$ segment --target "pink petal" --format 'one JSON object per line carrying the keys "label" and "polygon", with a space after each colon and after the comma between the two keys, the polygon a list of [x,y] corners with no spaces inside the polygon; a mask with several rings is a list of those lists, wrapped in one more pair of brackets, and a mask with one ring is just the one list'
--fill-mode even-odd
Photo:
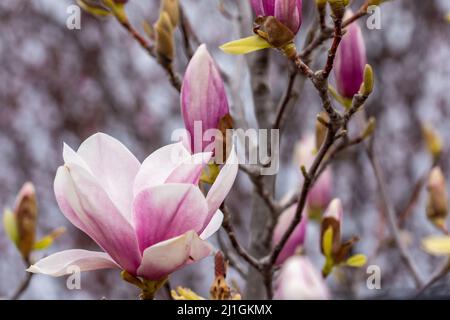
{"label": "pink petal", "polygon": [[[339,94],[347,98],[351,98],[358,92],[363,81],[364,68],[367,61],[365,44],[361,29],[357,22],[354,22],[348,26],[346,34],[343,37],[340,45],[336,54],[335,66],[334,71],[337,87]],[[353,14],[349,8],[345,13],[345,18],[351,17]]]}
{"label": "pink petal", "polygon": [[211,246],[206,242],[200,239],[194,231],[189,231],[182,235],[156,244],[148,248],[144,251],[142,263],[138,269],[138,275],[149,280],[158,280],[170,274],[189,263],[195,262],[204,258],[210,254],[211,250]]}
{"label": "pink petal", "polygon": [[164,183],[180,183],[193,184],[197,185],[202,172],[205,166],[210,160],[212,156],[211,152],[206,153],[198,153],[193,155],[187,159],[176,168],[174,170],[167,179]]}
{"label": "pink petal", "polygon": [[133,189],[134,197],[143,190],[153,186],[159,185],[164,183],[176,168],[190,158],[191,154],[187,151],[182,142],[177,143],[165,146],[157,150],[147,157],[143,163],[135,179]]}
{"label": "pink petal", "polygon": [[[191,139],[191,149],[194,154],[205,150],[206,146],[210,145],[212,141],[203,141],[203,136],[204,132],[210,129],[217,129],[220,119],[229,113],[228,103],[224,85],[219,72],[205,45],[201,45],[197,50],[190,62],[187,68],[183,82],[181,92],[181,109],[186,129],[189,131]],[[201,124],[201,129],[198,133],[194,129],[195,122]],[[197,145],[194,141],[199,141]]]}
{"label": "pink petal", "polygon": [[134,218],[135,228],[141,253],[147,248],[157,243],[180,235],[190,230],[199,232],[205,224],[206,219],[208,215],[208,208],[204,197],[198,187],[188,184],[165,184],[146,189],[137,195],[134,204]]}
{"label": "pink petal", "polygon": [[[303,213],[301,221],[296,227],[286,243],[283,248],[277,259],[276,264],[279,265],[283,264],[286,260],[288,258],[295,254],[298,247],[303,245],[305,240],[308,217],[306,210]],[[297,206],[293,205],[282,213],[276,226],[274,232],[272,242],[275,246],[281,239],[290,225],[295,216]]]}
{"label": "pink petal", "polygon": [[274,16],[281,22],[286,26],[295,34],[297,33],[300,28],[302,20],[302,0],[280,0],[275,2],[275,11]]}
{"label": "pink petal", "polygon": [[132,190],[134,179],[140,167],[140,163],[130,151],[120,142],[111,136],[101,133],[97,133],[85,140],[80,146],[77,153],[80,159],[76,159],[76,156],[65,147],[64,153],[66,164],[70,165],[71,163],[76,164],[84,168],[89,168],[88,172],[94,176],[108,194],[115,205],[126,219],[130,219],[132,210],[131,209],[132,201],[133,197]]}
{"label": "pink petal", "polygon": [[295,256],[288,259],[283,266],[276,282],[276,289],[274,299],[283,300],[322,300],[329,299],[330,296],[328,288],[322,276],[306,256]]}
{"label": "pink petal", "polygon": [[70,267],[78,267],[80,271],[89,271],[103,269],[120,268],[111,258],[109,255],[103,252],[98,252],[76,249],[72,249],[59,252],[51,255],[40,260],[35,264],[31,265],[26,271],[33,273],[39,273],[57,277],[73,273],[75,269]]}
{"label": "pink petal", "polygon": [[59,168],[55,177],[54,188],[57,201],[61,210],[71,223],[88,235],[101,247],[124,269],[132,273],[134,272],[139,264],[141,259],[134,230],[126,218],[123,217],[102,187],[86,170],[74,164]]}
{"label": "pink petal", "polygon": [[214,183],[211,187],[207,195],[206,200],[208,204],[209,214],[209,218],[207,219],[208,223],[212,217],[217,210],[220,206],[228,194],[234,182],[237,175],[238,169],[238,159],[235,150],[234,146],[233,146],[227,160],[221,169],[219,174]]}
{"label": "pink petal", "polygon": [[217,210],[215,214],[213,216],[209,223],[206,227],[202,232],[200,236],[201,239],[205,240],[212,236],[216,231],[220,229],[224,217],[223,214],[220,210]]}
{"label": "pink petal", "polygon": [[254,11],[257,16],[274,16],[275,8],[275,1],[277,0],[252,0],[251,3]]}

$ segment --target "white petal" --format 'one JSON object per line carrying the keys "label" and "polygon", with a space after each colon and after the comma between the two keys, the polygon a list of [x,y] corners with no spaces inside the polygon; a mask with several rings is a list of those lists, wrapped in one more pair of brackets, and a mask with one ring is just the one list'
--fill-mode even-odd
{"label": "white petal", "polygon": [[98,252],[76,249],[58,252],[40,260],[35,264],[30,266],[26,271],[33,273],[37,273],[44,274],[56,277],[74,273],[76,271],[88,271],[102,269],[120,268],[109,256],[109,255],[103,252]]}
{"label": "white petal", "polygon": [[216,231],[220,229],[224,217],[222,212],[218,209],[212,218],[209,223],[203,231],[200,236],[201,239],[205,240],[212,236]]}

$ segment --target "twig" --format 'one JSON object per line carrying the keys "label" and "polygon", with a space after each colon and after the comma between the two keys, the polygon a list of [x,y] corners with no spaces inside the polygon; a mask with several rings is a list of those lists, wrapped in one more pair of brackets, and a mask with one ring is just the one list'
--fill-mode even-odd
{"label": "twig", "polygon": [[443,278],[449,273],[450,269],[450,262],[449,258],[446,258],[443,264],[439,267],[437,269],[431,276],[429,280],[418,290],[417,295],[418,296],[422,295],[423,293],[435,283],[442,279]]}
{"label": "twig", "polygon": [[230,214],[226,206],[222,206],[222,211],[224,215],[224,220],[223,218],[222,226],[226,232],[231,243],[233,247],[240,256],[252,266],[256,269],[261,271],[261,265],[259,261],[252,256],[242,247],[237,239],[232,225],[230,219],[231,219]]}
{"label": "twig", "polygon": [[34,274],[30,272],[26,272],[26,276],[23,280],[19,286],[13,294],[10,299],[13,300],[18,300],[27,289],[29,286],[32,278]]}
{"label": "twig", "polygon": [[385,182],[381,167],[374,151],[374,143],[373,138],[370,144],[366,149],[370,162],[372,166],[377,183],[382,204],[387,215],[389,225],[396,245],[399,250],[401,257],[408,269],[414,281],[417,288],[423,287],[423,281],[416,266],[413,261],[407,248],[400,237],[400,231],[398,227],[396,214],[394,208],[389,199]]}
{"label": "twig", "polygon": [[[154,46],[149,43],[131,24],[128,20],[122,21],[117,20],[119,23],[140,45],[151,57],[156,58],[156,54],[155,51]],[[172,85],[177,91],[181,91],[181,77],[173,69],[170,65],[158,63],[163,67],[167,74]]]}
{"label": "twig", "polygon": [[323,69],[323,76],[327,79],[329,75],[333,68],[335,58],[337,50],[342,39],[342,19],[343,18],[334,16],[333,18],[334,26],[334,39],[331,47],[329,51],[328,50],[328,55],[325,67]]}
{"label": "twig", "polygon": [[239,261],[233,254],[226,245],[222,236],[221,232],[217,232],[217,238],[220,249],[223,253],[226,260],[228,261],[229,265],[237,271],[241,277],[245,279],[247,274],[245,273],[243,265],[242,267]]}
{"label": "twig", "polygon": [[180,28],[182,35],[183,46],[186,56],[189,60],[191,59],[193,55],[193,51],[191,47],[190,40],[191,35],[192,33],[192,29],[183,9],[181,5],[180,6]]}
{"label": "twig", "polygon": [[277,108],[277,112],[275,121],[273,127],[273,129],[280,129],[281,125],[282,125],[286,109],[293,96],[293,89],[297,74],[297,72],[290,72],[289,76],[288,85],[284,94]]}
{"label": "twig", "polygon": [[320,165],[330,148],[333,144],[335,140],[336,129],[330,128],[327,133],[326,139],[322,146],[311,167],[308,172],[307,176],[305,177],[301,193],[300,194],[296,211],[294,218],[289,227],[281,239],[277,244],[270,255],[266,259],[266,264],[272,267],[281,252],[281,251],[298,224],[301,220],[303,211],[306,204],[307,196],[312,185]]}

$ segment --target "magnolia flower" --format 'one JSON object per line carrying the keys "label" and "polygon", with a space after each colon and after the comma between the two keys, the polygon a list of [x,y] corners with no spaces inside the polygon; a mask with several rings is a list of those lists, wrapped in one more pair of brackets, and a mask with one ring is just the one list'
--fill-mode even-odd
{"label": "magnolia flower", "polygon": [[65,164],[58,169],[54,184],[55,195],[60,208],[70,222],[89,236],[102,248],[104,252],[98,252],[76,249],[59,252],[43,259],[30,267],[27,271],[55,276],[67,275],[69,265],[76,265],[83,271],[110,268],[118,268],[126,271],[130,274],[148,280],[159,280],[185,265],[199,260],[210,254],[211,248],[205,240],[220,227],[223,216],[218,208],[231,188],[238,170],[234,148],[205,198],[197,186],[200,174],[204,166],[210,159],[211,153],[190,154],[181,143],[172,144],[159,149],[153,153],[141,164],[127,148],[115,139],[105,134],[98,133],[92,136],[82,143],[76,153],[65,144],[63,154]]}
{"label": "magnolia flower", "polygon": [[[342,97],[351,99],[359,90],[363,82],[364,74],[364,69],[367,61],[364,41],[361,29],[355,21],[348,26],[347,31],[343,37],[336,54],[334,71],[338,92]],[[354,14],[349,8],[345,13],[344,20],[350,17]]]}
{"label": "magnolia flower", "polygon": [[[315,183],[309,192],[307,200],[309,209],[315,212],[321,212],[326,209],[331,200],[332,196],[333,174],[331,168],[327,168]],[[294,162],[297,167],[304,166],[308,169],[310,168],[314,160],[316,149],[315,137],[312,135],[308,135],[297,143],[294,152]]]}
{"label": "magnolia flower", "polygon": [[[307,213],[303,213],[301,221],[296,227],[283,248],[278,257],[276,263],[278,266],[284,263],[286,259],[287,259],[296,253],[297,248],[303,245],[305,240],[308,217]],[[277,245],[289,227],[295,216],[297,205],[293,205],[282,213],[275,228],[272,241],[273,245]]]}
{"label": "magnolia flower", "polygon": [[193,153],[202,152],[212,142],[206,137],[204,137],[205,132],[211,129],[218,129],[221,119],[229,114],[229,110],[227,98],[223,82],[214,61],[210,55],[204,44],[199,47],[188,65],[184,78],[181,91],[181,109],[186,129],[190,135],[190,146]]}
{"label": "magnolia flower", "polygon": [[329,299],[329,291],[321,275],[312,264],[306,256],[293,256],[286,261],[281,270],[279,276],[276,281],[277,285],[274,298],[280,300],[322,300]]}
{"label": "magnolia flower", "polygon": [[299,31],[302,21],[302,0],[251,0],[251,4],[257,16],[273,16],[291,30],[295,34]]}

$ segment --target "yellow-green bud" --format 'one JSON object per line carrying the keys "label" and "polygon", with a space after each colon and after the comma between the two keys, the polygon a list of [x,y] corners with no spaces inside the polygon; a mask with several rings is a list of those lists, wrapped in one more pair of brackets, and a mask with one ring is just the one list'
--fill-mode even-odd
{"label": "yellow-green bud", "polygon": [[437,227],[441,229],[446,229],[446,220],[448,213],[449,206],[447,192],[447,187],[445,179],[441,169],[439,167],[435,167],[431,172],[428,179],[428,193],[427,212],[427,216],[430,221]]}

